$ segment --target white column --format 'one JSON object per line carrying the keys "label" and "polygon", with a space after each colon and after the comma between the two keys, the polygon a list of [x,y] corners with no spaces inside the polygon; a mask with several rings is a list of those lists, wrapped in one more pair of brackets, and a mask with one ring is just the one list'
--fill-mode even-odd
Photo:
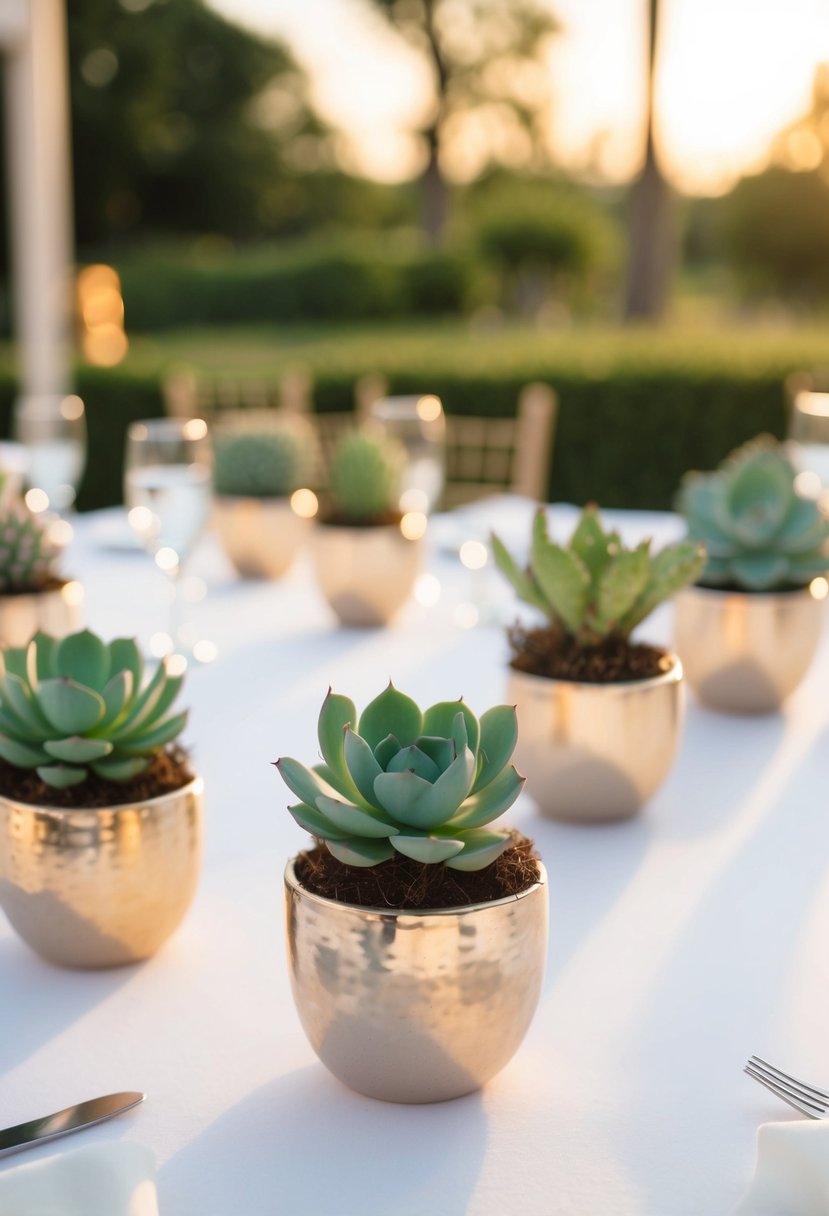
{"label": "white column", "polygon": [[7,40],[6,77],[6,102],[8,141],[8,184],[11,226],[10,239],[14,291],[14,322],[19,351],[21,397],[62,394],[70,390],[70,331],[72,312],[72,254],[68,88],[64,0],[3,0],[3,4],[23,11],[17,38],[13,36],[12,22],[5,32]]}

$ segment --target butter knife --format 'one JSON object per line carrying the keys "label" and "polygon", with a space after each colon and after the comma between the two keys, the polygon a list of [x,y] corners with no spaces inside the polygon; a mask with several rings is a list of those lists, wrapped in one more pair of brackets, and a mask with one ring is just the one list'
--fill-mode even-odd
{"label": "butter knife", "polygon": [[74,1105],[53,1114],[8,1128],[0,1130],[0,1157],[56,1138],[80,1129],[97,1124],[127,1111],[143,1102],[146,1095],[139,1092],[122,1092],[107,1095]]}

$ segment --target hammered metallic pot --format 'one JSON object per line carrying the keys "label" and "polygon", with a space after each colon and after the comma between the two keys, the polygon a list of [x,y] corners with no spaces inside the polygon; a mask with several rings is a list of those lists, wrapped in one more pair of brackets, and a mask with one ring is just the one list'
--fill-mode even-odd
{"label": "hammered metallic pot", "polygon": [[312,531],[311,549],[318,582],[325,597],[342,625],[364,627],[388,624],[409,597],[422,564],[422,540],[405,538],[397,525],[359,528],[321,524],[316,524]]}
{"label": "hammered metallic pot", "polygon": [[189,907],[199,876],[202,845],[202,779],[198,777],[180,789],[150,800],[102,809],[79,810],[33,806],[0,797],[0,904],[17,933],[39,954],[51,962],[68,967],[99,968],[132,963],[151,956],[176,929]]}
{"label": "hammered metallic pot", "polygon": [[735,713],[761,713],[775,711],[802,680],[811,662],[820,639],[825,607],[809,588],[777,593],[735,592],[693,587],[680,592],[675,601],[675,644],[681,656],[689,685],[702,702],[710,707]]}
{"label": "hammered metallic pot", "polygon": [[683,716],[682,663],[671,654],[669,671],[649,679],[603,684],[572,682],[541,677],[509,669],[507,699],[517,707],[519,734],[514,758],[516,766],[527,778],[527,791],[545,816],[560,820],[594,822],[625,819],[634,815],[661,784],[672,767],[680,736]]}
{"label": "hammered metallic pot", "polygon": [[84,594],[82,585],[75,581],[68,581],[58,588],[37,593],[12,595],[0,595],[0,644],[15,647],[26,646],[34,634],[41,630],[56,637],[63,637],[83,627],[84,613]]}
{"label": "hammered metallic pot", "polygon": [[297,556],[307,536],[310,525],[310,519],[300,518],[293,510],[288,499],[265,499],[225,496],[220,496],[215,499],[213,518],[214,525],[229,558],[240,574],[247,578],[278,578],[287,571]]}
{"label": "hammered metallic pot", "polygon": [[545,872],[542,866],[540,881],[517,896],[458,909],[419,911],[368,909],[338,902],[307,892],[297,880],[292,860],[285,871],[288,955],[293,992],[302,1025],[316,1053],[333,1074],[352,1089],[373,1098],[404,1104],[445,1101],[478,1089],[505,1066],[523,1040],[539,998],[546,956],[548,904]]}

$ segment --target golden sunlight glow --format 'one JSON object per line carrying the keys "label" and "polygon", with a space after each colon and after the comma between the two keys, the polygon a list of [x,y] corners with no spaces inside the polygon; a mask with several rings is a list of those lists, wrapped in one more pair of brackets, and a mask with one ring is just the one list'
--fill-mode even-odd
{"label": "golden sunlight glow", "polygon": [[810,584],[810,592],[813,598],[817,600],[824,600],[829,594],[829,582],[826,578],[821,576],[812,580]]}
{"label": "golden sunlight glow", "polygon": [[155,553],[155,563],[162,571],[169,572],[175,571],[179,564],[179,557],[175,550],[168,546],[163,546]]}
{"label": "golden sunlight glow", "polygon": [[400,530],[404,538],[408,540],[416,540],[421,538],[425,534],[428,522],[427,517],[424,513],[415,511],[405,513],[400,522]]}
{"label": "golden sunlight glow", "polygon": [[85,598],[83,585],[79,581],[72,580],[63,585],[61,596],[66,604],[72,606],[77,606],[83,604]]}
{"label": "golden sunlight glow", "polygon": [[47,493],[42,489],[33,487],[27,491],[24,497],[25,504],[33,514],[38,514],[47,510],[49,506],[49,498]]}
{"label": "golden sunlight glow", "polygon": [[805,470],[800,472],[795,476],[794,483],[795,492],[801,497],[815,500],[820,497],[823,489],[821,478],[816,472],[809,470]]}
{"label": "golden sunlight glow", "polygon": [[214,661],[218,654],[218,650],[216,646],[212,641],[205,639],[200,639],[193,644],[193,656],[200,664],[208,664]]}
{"label": "golden sunlight glow", "polygon": [[459,551],[460,562],[469,570],[481,570],[487,563],[489,557],[487,548],[480,540],[467,540],[461,544]]}
{"label": "golden sunlight glow", "polygon": [[319,505],[317,496],[313,491],[307,488],[300,488],[293,493],[290,500],[290,505],[294,514],[301,518],[312,518],[317,515]]}
{"label": "golden sunlight glow", "polygon": [[186,656],[179,654],[172,654],[166,660],[166,670],[168,675],[172,677],[176,677],[184,674],[188,666]]}
{"label": "golden sunlight glow", "polygon": [[115,366],[126,356],[129,345],[124,329],[124,307],[119,276],[112,267],[102,264],[86,266],[77,276],[77,301],[81,332],[80,336],[82,352],[86,360],[94,365],[105,367]]}
{"label": "golden sunlight glow", "polygon": [[157,632],[152,635],[149,641],[149,650],[152,655],[159,658],[172,654],[174,647],[172,638],[167,633],[161,632]]}
{"label": "golden sunlight glow", "polygon": [[440,399],[433,395],[427,395],[419,399],[417,403],[416,410],[418,417],[425,422],[431,422],[436,420],[443,414],[442,405]]}
{"label": "golden sunlight glow", "polygon": [[434,574],[424,573],[417,577],[414,588],[414,598],[421,605],[425,607],[433,607],[440,598],[442,589],[440,581]]}

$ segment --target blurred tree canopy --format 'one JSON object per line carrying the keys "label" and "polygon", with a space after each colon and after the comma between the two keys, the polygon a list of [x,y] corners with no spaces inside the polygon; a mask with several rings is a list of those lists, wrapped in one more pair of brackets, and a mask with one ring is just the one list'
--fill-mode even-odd
{"label": "blurred tree canopy", "polygon": [[196,0],[69,0],[68,19],[76,229],[79,244],[89,246],[144,233],[217,233],[242,239],[288,229],[308,206],[307,173],[324,169],[331,161],[329,136],[309,105],[304,75],[288,50],[233,25]]}
{"label": "blurred tree canopy", "polygon": [[421,131],[426,153],[426,166],[423,177],[423,226],[433,240],[442,236],[447,216],[448,192],[445,175],[445,157],[452,145],[475,149],[478,170],[493,162],[536,172],[549,164],[548,111],[548,70],[543,59],[558,25],[550,10],[539,0],[371,0],[393,26],[425,59],[431,71],[433,94]]}

